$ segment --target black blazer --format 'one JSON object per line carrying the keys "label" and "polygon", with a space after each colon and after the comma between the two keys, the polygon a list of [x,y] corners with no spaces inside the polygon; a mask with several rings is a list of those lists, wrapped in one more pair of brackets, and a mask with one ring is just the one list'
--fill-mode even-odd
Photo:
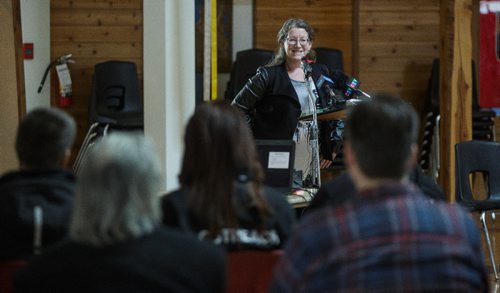
{"label": "black blazer", "polygon": [[[284,64],[275,66],[261,67],[257,70],[256,75],[252,77],[234,99],[232,104],[238,108],[245,114],[247,121],[251,126],[256,139],[292,139],[294,133],[301,113],[301,106]],[[330,76],[327,67],[321,64],[312,64],[312,77],[315,84],[321,75]],[[322,91],[318,91],[322,106],[326,107],[327,100]]]}

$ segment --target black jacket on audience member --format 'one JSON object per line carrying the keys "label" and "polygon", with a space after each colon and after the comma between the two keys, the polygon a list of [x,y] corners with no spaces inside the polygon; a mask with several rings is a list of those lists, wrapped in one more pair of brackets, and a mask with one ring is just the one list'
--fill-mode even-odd
{"label": "black jacket on audience member", "polygon": [[[325,206],[337,206],[341,204],[352,197],[356,195],[356,188],[348,172],[345,172],[335,177],[323,185],[322,185],[305,211],[309,212]],[[445,197],[443,192],[439,185],[432,181],[430,177],[423,174],[420,168],[416,167],[410,174],[409,178],[425,195],[434,200],[444,201]]]}
{"label": "black jacket on audience member", "polygon": [[40,206],[42,210],[42,222],[43,228],[41,238],[43,248],[55,243],[64,238],[67,234],[71,212],[73,207],[75,179],[74,175],[66,170],[29,170],[15,171],[5,174],[0,180],[0,260],[17,259],[27,259],[33,254],[34,224],[34,206]]}
{"label": "black jacket on audience member", "polygon": [[[255,249],[272,249],[281,248],[289,236],[296,220],[295,212],[285,197],[269,188],[265,189],[264,196],[271,209],[273,214],[265,224],[265,229],[262,231],[257,231],[260,224],[259,218],[253,212],[251,207],[243,207],[243,206],[236,208],[239,228],[235,231],[228,229],[220,233],[213,243],[228,250]],[[165,225],[196,234],[199,239],[205,239],[207,225],[195,217],[189,209],[186,201],[187,195],[187,190],[178,190],[166,195],[162,198],[163,220]],[[236,238],[230,236],[231,232],[236,232]]]}
{"label": "black jacket on audience member", "polygon": [[225,281],[225,259],[223,251],[208,243],[204,243],[191,236],[161,227],[151,234],[117,244],[101,247],[96,247],[67,241],[53,247],[40,256],[33,259],[29,266],[20,270],[15,279],[16,292],[70,292],[74,293],[103,292],[202,292],[223,292]]}

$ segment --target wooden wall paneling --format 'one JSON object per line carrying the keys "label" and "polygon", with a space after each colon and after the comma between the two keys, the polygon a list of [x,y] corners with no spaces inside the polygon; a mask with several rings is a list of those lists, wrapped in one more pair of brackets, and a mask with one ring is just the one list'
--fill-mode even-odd
{"label": "wooden wall paneling", "polygon": [[276,38],[277,33],[285,20],[292,17],[301,18],[309,22],[315,30],[315,39],[313,47],[325,47],[336,48],[342,50],[344,55],[344,68],[347,73],[352,72],[352,1],[333,0],[327,1],[315,0],[298,1],[300,0],[277,0],[273,1],[261,0],[254,0],[254,47],[274,50],[277,47]]}
{"label": "wooden wall paneling", "polygon": [[472,42],[472,0],[442,0],[440,10],[441,23],[440,30],[440,37],[442,46],[440,50],[440,91],[440,113],[441,117],[440,132],[440,167],[439,180],[445,193],[452,202],[455,198],[455,153],[454,149],[455,143],[472,139],[472,77],[470,66],[473,57]]}
{"label": "wooden wall paneling", "polygon": [[426,90],[431,70],[432,61],[439,56],[439,1],[435,0],[414,1],[378,0],[359,0],[359,78],[362,83],[361,87],[368,92],[385,92],[400,95],[413,104],[419,113],[423,115],[426,98]]}
{"label": "wooden wall paneling", "polygon": [[0,75],[2,82],[2,86],[0,86],[0,101],[1,105],[0,110],[0,173],[3,173],[18,166],[14,145],[17,127],[20,116],[19,110],[18,89],[16,56],[16,38],[14,30],[16,19],[14,10],[18,0],[8,1],[3,1],[0,7]]}
{"label": "wooden wall paneling", "polygon": [[437,6],[439,7],[440,0],[418,0],[404,1],[405,3],[401,3],[403,1],[397,0],[362,0],[362,7],[372,11],[406,11],[429,10],[434,10]]}
{"label": "wooden wall paneling", "polygon": [[[111,60],[117,60],[130,61],[136,63],[138,71],[139,83],[141,94],[143,87],[143,55],[142,41],[143,37],[142,26],[142,0],[51,0],[51,59],[55,59],[62,55],[72,53],[76,64],[69,64],[73,86],[73,104],[65,109],[76,119],[78,127],[78,133],[74,149],[73,156],[77,154],[88,128],[88,103],[91,92],[91,82],[95,64]],[[52,80],[51,105],[57,106],[58,91],[56,82],[58,77],[53,69]]]}
{"label": "wooden wall paneling", "polygon": [[20,4],[20,0],[12,0],[13,23],[15,55],[16,67],[17,94],[18,104],[18,118],[20,122],[26,114],[26,93],[25,89],[24,66],[24,61],[22,49],[23,42],[22,37],[21,12]]}
{"label": "wooden wall paneling", "polygon": [[87,9],[91,11],[95,9],[123,9],[142,10],[142,1],[132,0],[51,0],[51,7],[57,9],[63,8],[82,9]]}
{"label": "wooden wall paneling", "polygon": [[359,23],[360,28],[359,37],[359,72],[359,77],[363,84],[363,90],[370,92],[377,92],[382,91],[394,94],[405,94],[404,98],[413,104],[419,113],[423,115],[426,99],[425,94],[433,60],[439,56],[439,1],[426,0],[422,1],[397,1],[385,0],[381,1],[365,0],[360,0]]}

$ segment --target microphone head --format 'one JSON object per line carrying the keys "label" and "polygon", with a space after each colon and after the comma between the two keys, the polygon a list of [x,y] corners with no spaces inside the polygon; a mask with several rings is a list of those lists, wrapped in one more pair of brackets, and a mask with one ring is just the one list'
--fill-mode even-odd
{"label": "microphone head", "polygon": [[357,94],[357,90],[359,86],[359,81],[355,78],[351,78],[346,84],[346,89],[345,87],[344,95],[348,98],[354,97],[352,96],[355,94]]}
{"label": "microphone head", "polygon": [[334,70],[331,75],[331,79],[333,80],[333,85],[335,89],[343,91],[345,90],[347,82],[348,82],[349,78],[347,75],[340,70]]}
{"label": "microphone head", "polygon": [[331,86],[335,85],[334,84],[333,80],[328,77],[324,75],[320,75],[320,76],[317,81],[317,87],[320,88],[324,85],[322,84],[329,84]]}

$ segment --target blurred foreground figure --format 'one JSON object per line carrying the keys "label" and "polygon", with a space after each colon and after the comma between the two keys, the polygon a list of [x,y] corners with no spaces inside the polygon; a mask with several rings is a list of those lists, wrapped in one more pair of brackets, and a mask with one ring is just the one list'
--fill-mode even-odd
{"label": "blurred foreground figure", "polygon": [[69,240],[47,251],[21,271],[15,281],[16,288],[22,292],[207,292],[221,292],[224,287],[225,266],[223,254],[214,246],[161,226],[161,210],[159,204],[160,170],[159,161],[151,144],[142,134],[127,134],[114,133],[105,137],[92,148],[82,167],[76,190],[75,208],[71,223]]}
{"label": "blurred foreground figure", "polygon": [[410,105],[398,98],[381,95],[368,102],[360,103],[351,109],[346,121],[344,153],[349,173],[354,183],[356,191],[352,198],[334,206],[328,205],[304,216],[285,248],[285,254],[276,269],[272,288],[272,292],[327,292],[331,291],[404,292],[446,292],[450,291],[471,292],[487,292],[488,285],[480,234],[475,223],[467,211],[455,204],[431,200],[409,181],[408,177],[416,162],[418,125],[416,113]]}

